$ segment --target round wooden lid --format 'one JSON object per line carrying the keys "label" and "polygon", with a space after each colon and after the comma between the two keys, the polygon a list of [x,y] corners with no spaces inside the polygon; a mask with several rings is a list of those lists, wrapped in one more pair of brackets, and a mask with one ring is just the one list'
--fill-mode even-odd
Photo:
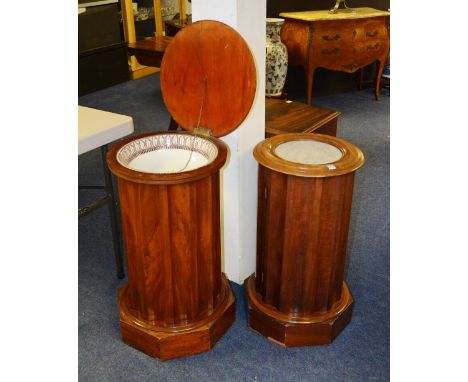
{"label": "round wooden lid", "polygon": [[247,116],[254,99],[256,88],[256,70],[253,57],[248,46],[239,33],[230,27],[220,22],[209,20],[202,20],[189,25],[180,30],[166,49],[161,66],[160,81],[164,101],[170,113],[180,126],[186,130],[192,130],[197,126],[210,129],[213,136],[218,137],[224,136],[237,128]]}

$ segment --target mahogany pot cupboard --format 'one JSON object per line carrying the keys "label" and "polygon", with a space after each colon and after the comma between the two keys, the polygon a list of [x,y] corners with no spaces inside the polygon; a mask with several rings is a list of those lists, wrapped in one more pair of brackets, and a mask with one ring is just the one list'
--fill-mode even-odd
{"label": "mahogany pot cupboard", "polygon": [[[107,157],[110,170],[117,176],[121,207],[123,231],[128,263],[128,283],[118,290],[121,334],[124,342],[154,357],[165,360],[209,350],[235,320],[235,297],[225,276],[221,271],[219,170],[226,162],[228,148],[222,141],[216,138],[232,131],[241,123],[250,110],[256,90],[256,74],[254,61],[247,44],[237,32],[224,24],[214,21],[199,21],[186,27],[176,35],[166,49],[162,63],[160,81],[165,104],[178,125],[191,132],[147,133],[121,141],[112,147]],[[233,76],[237,81],[225,81]]]}
{"label": "mahogany pot cupboard", "polygon": [[285,346],[316,345],[330,343],[350,321],[353,307],[353,300],[344,278],[346,250],[355,171],[364,164],[364,157],[361,151],[350,143],[330,135],[295,133],[274,136],[258,144],[254,150],[254,155],[259,164],[257,244],[256,272],[246,282],[249,311],[249,326],[266,337]]}

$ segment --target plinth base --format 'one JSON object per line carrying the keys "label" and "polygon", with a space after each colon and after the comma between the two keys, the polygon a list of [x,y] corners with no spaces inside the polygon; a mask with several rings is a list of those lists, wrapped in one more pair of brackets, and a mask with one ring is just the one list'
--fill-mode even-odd
{"label": "plinth base", "polygon": [[210,316],[202,321],[200,325],[192,326],[188,329],[181,328],[179,331],[158,331],[157,327],[152,330],[146,327],[143,327],[133,320],[129,314],[123,302],[123,298],[127,284],[119,289],[120,325],[122,338],[125,343],[155,358],[162,360],[167,360],[204,352],[210,350],[231,325],[235,319],[235,298],[228,281],[223,273],[223,283],[226,290],[226,295],[225,300],[221,303],[219,308]]}
{"label": "plinth base", "polygon": [[270,340],[286,347],[330,344],[351,320],[354,301],[345,282],[343,285],[343,290],[341,299],[332,310],[323,314],[315,316],[299,318],[290,317],[278,311],[272,307],[264,305],[259,299],[259,297],[255,290],[255,275],[251,275],[246,282],[249,312],[249,327]]}

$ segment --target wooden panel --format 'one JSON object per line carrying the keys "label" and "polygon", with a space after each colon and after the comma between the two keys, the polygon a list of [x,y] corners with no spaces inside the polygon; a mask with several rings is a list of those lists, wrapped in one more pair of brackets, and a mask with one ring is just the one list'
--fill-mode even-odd
{"label": "wooden panel", "polygon": [[[303,315],[305,311],[309,311],[307,305],[307,295],[314,294],[314,289],[304,290],[304,280],[309,270],[305,267],[314,268],[314,252],[316,245],[316,226],[321,222],[316,217],[317,203],[314,203],[315,189],[322,189],[322,178],[314,179],[313,187],[304,188],[304,182],[310,184],[310,179],[291,176],[287,176],[287,188],[283,191],[284,205],[271,207],[285,210],[285,230],[281,241],[277,238],[273,239],[282,249],[281,277],[280,282],[280,292],[278,310],[294,317]],[[311,225],[315,227],[315,231],[311,229]],[[270,187],[277,187],[273,183]],[[320,199],[320,191],[317,199]]]}
{"label": "wooden panel", "polygon": [[309,57],[308,55],[309,39],[309,25],[305,22],[296,22],[294,23],[284,23],[281,32],[281,41],[287,46],[288,54],[288,61],[289,65],[300,65],[307,66]]}
{"label": "wooden panel", "polygon": [[194,199],[193,194],[197,190],[191,184],[170,186],[170,194],[171,206],[168,224],[171,228],[171,251],[169,255],[172,261],[174,300],[174,318],[177,323],[186,321],[191,323],[197,315],[196,304],[197,283],[194,282],[197,276],[196,260],[197,218],[193,203]]}
{"label": "wooden panel", "polygon": [[166,50],[161,69],[161,89],[166,106],[175,120],[186,130],[191,130],[197,126],[209,128],[216,137],[224,136],[238,127],[247,115],[252,105],[256,89],[256,71],[253,57],[248,46],[239,33],[223,23],[205,20],[193,23],[185,27],[174,37],[172,42]]}
{"label": "wooden panel", "polygon": [[166,360],[207,351],[214,346],[214,345],[235,320],[235,299],[233,294],[229,287],[227,280],[224,275],[222,279],[223,285],[223,289],[227,291],[225,300],[218,310],[216,310],[210,319],[189,330],[165,331],[157,330],[136,324],[123,308],[125,305],[123,300],[128,288],[128,284],[119,289],[120,320],[121,334],[123,341],[129,345],[138,349],[153,357]]}
{"label": "wooden panel", "polygon": [[319,132],[319,129],[323,127],[326,128],[326,125],[331,124],[330,129],[323,132],[332,135],[336,135],[337,120],[340,113],[331,109],[320,108],[297,102],[293,102],[280,99],[266,98],[265,103],[265,123],[266,137],[287,133],[306,133]]}
{"label": "wooden panel", "polygon": [[[386,17],[379,17],[377,18],[368,20],[364,20],[360,25],[360,28],[362,28],[363,34],[362,39],[372,38],[376,38],[380,39],[388,34],[386,25],[387,19]],[[356,36],[359,38],[362,36]]]}
{"label": "wooden panel", "polygon": [[160,36],[128,43],[128,52],[132,55],[134,55],[140,64],[149,66],[154,67],[160,67],[162,62],[163,57],[166,49],[172,39],[171,37]]}
{"label": "wooden panel", "polygon": [[171,326],[183,325],[200,320],[211,314],[221,301],[220,238],[219,197],[212,197],[219,192],[219,182],[217,173],[212,177],[181,185],[155,186],[140,184],[120,180],[119,187],[121,198],[121,206],[129,269],[129,290],[126,296],[126,302],[136,316],[149,324],[159,326]]}
{"label": "wooden panel", "polygon": [[344,261],[346,254],[346,243],[351,205],[353,180],[354,173],[337,177],[323,178],[304,178],[285,175],[260,166],[260,173],[264,178],[267,195],[266,199],[259,194],[259,206],[266,212],[262,217],[266,220],[259,221],[262,231],[259,253],[261,258],[257,273],[260,277],[256,281],[265,304],[271,305],[280,311],[293,317],[308,316],[329,310],[340,299],[344,273]]}
{"label": "wooden panel", "polygon": [[[264,234],[264,228],[263,224],[257,224],[256,251],[257,254],[256,259],[256,285],[255,287],[258,292],[259,293],[264,296],[264,292],[263,269],[264,265],[263,258],[264,258],[263,243],[265,239]],[[257,204],[257,221],[265,221],[266,207],[265,200],[266,202],[266,185],[265,181],[264,168],[259,167],[258,173]]]}
{"label": "wooden panel", "polygon": [[[263,233],[261,240],[257,239],[261,256],[263,257],[262,268],[259,273],[263,276],[260,285],[265,303],[275,306],[279,304],[281,281],[280,283],[283,258],[283,249],[281,244],[285,234],[285,209],[281,207],[284,205],[284,192],[286,192],[287,182],[287,177],[280,173],[272,171],[260,165],[259,170],[264,178],[264,191],[263,196],[260,192],[258,204],[262,204],[265,211],[264,220],[258,223],[262,227]],[[269,222],[269,224],[263,224],[263,222]],[[274,181],[274,187],[271,186]]]}
{"label": "wooden panel", "polygon": [[[172,286],[173,282],[172,261],[169,255],[171,253],[170,228],[167,223],[169,219],[170,201],[168,193],[168,186],[162,186],[158,187],[151,187],[153,195],[153,199],[149,201],[149,206],[153,206],[154,210],[154,214],[149,214],[151,220],[147,222],[149,228],[154,227],[154,232],[148,232],[151,244],[148,248],[147,256],[152,260],[152,264],[148,264],[152,267],[153,274],[151,279],[148,279],[148,273],[144,279],[147,284],[151,282],[151,289],[153,292],[153,298],[151,301],[151,307],[154,307],[158,319],[152,322],[163,322],[167,325],[175,325],[174,314],[174,298]],[[159,295],[164,292],[164,297]]]}
{"label": "wooden panel", "polygon": [[246,288],[248,301],[249,327],[258,332],[272,341],[280,345],[289,347],[294,346],[321,345],[330,343],[341,332],[351,319],[354,302],[345,283],[343,285],[343,297],[341,302],[339,308],[322,315],[306,320],[297,319],[291,320],[285,315],[273,310],[268,306],[259,302],[258,297],[254,289],[255,281],[253,275],[246,280]]}

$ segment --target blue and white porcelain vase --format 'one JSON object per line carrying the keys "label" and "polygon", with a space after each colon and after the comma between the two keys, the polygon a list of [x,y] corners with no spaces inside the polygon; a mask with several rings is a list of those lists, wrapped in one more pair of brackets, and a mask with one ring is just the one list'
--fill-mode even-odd
{"label": "blue and white porcelain vase", "polygon": [[266,73],[265,96],[280,96],[282,93],[286,78],[287,73],[288,57],[286,46],[281,42],[280,35],[281,26],[283,25],[285,19],[275,18],[266,18]]}

